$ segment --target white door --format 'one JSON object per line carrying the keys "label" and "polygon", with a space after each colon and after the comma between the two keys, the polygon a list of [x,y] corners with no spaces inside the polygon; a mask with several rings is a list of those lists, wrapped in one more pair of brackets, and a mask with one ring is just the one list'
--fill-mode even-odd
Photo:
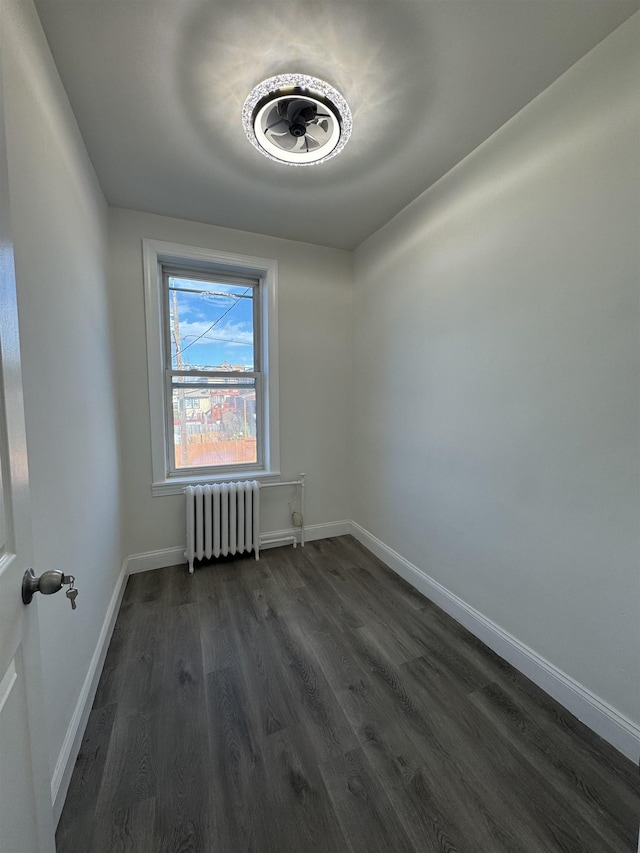
{"label": "white door", "polygon": [[10,223],[2,79],[0,62],[0,853],[53,853],[55,849],[50,776],[46,751],[41,664],[37,621],[38,593],[29,607],[23,604],[21,594],[22,577],[26,569],[32,565],[32,542],[29,502],[29,489],[16,305],[15,283]]}

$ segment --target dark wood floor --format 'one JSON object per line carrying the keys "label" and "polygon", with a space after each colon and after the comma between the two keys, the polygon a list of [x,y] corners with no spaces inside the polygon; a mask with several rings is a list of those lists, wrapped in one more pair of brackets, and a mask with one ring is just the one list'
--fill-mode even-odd
{"label": "dark wood floor", "polygon": [[184,567],[134,575],[129,581],[57,834],[58,853],[104,853],[108,851],[237,853],[398,852],[531,853],[620,853],[636,851],[640,795],[639,770],[369,554],[349,536],[265,552],[258,563],[252,558],[205,565],[190,577]]}

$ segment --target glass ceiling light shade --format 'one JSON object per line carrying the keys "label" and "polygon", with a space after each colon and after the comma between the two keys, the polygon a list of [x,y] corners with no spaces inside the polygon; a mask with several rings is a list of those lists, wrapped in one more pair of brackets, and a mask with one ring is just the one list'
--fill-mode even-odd
{"label": "glass ceiling light shade", "polygon": [[284,74],[269,78],[255,87],[244,102],[242,113],[243,125],[249,141],[263,154],[273,160],[291,165],[308,165],[321,163],[337,155],[346,145],[352,131],[352,117],[348,104],[336,89],[320,79],[300,74]]}

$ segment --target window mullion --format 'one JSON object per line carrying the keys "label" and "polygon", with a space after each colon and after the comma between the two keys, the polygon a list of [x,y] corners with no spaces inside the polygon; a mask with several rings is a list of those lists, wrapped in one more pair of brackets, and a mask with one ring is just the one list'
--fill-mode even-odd
{"label": "window mullion", "polygon": [[197,379],[202,377],[204,381],[212,379],[219,379],[224,381],[242,379],[254,379],[261,375],[261,371],[230,372],[232,371],[207,371],[201,370],[193,371],[177,370],[173,368],[167,368],[166,372],[173,377],[183,377],[193,379]]}

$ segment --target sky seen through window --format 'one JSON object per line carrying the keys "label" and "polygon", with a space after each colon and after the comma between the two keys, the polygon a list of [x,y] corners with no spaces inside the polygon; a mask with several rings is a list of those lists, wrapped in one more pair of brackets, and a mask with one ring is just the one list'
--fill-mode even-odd
{"label": "sky seen through window", "polygon": [[[169,277],[169,301],[172,367],[176,369],[213,368],[225,365],[241,366],[248,371],[254,370],[253,345],[253,288],[244,284],[232,284],[214,281]],[[177,335],[174,312],[178,316]]]}

